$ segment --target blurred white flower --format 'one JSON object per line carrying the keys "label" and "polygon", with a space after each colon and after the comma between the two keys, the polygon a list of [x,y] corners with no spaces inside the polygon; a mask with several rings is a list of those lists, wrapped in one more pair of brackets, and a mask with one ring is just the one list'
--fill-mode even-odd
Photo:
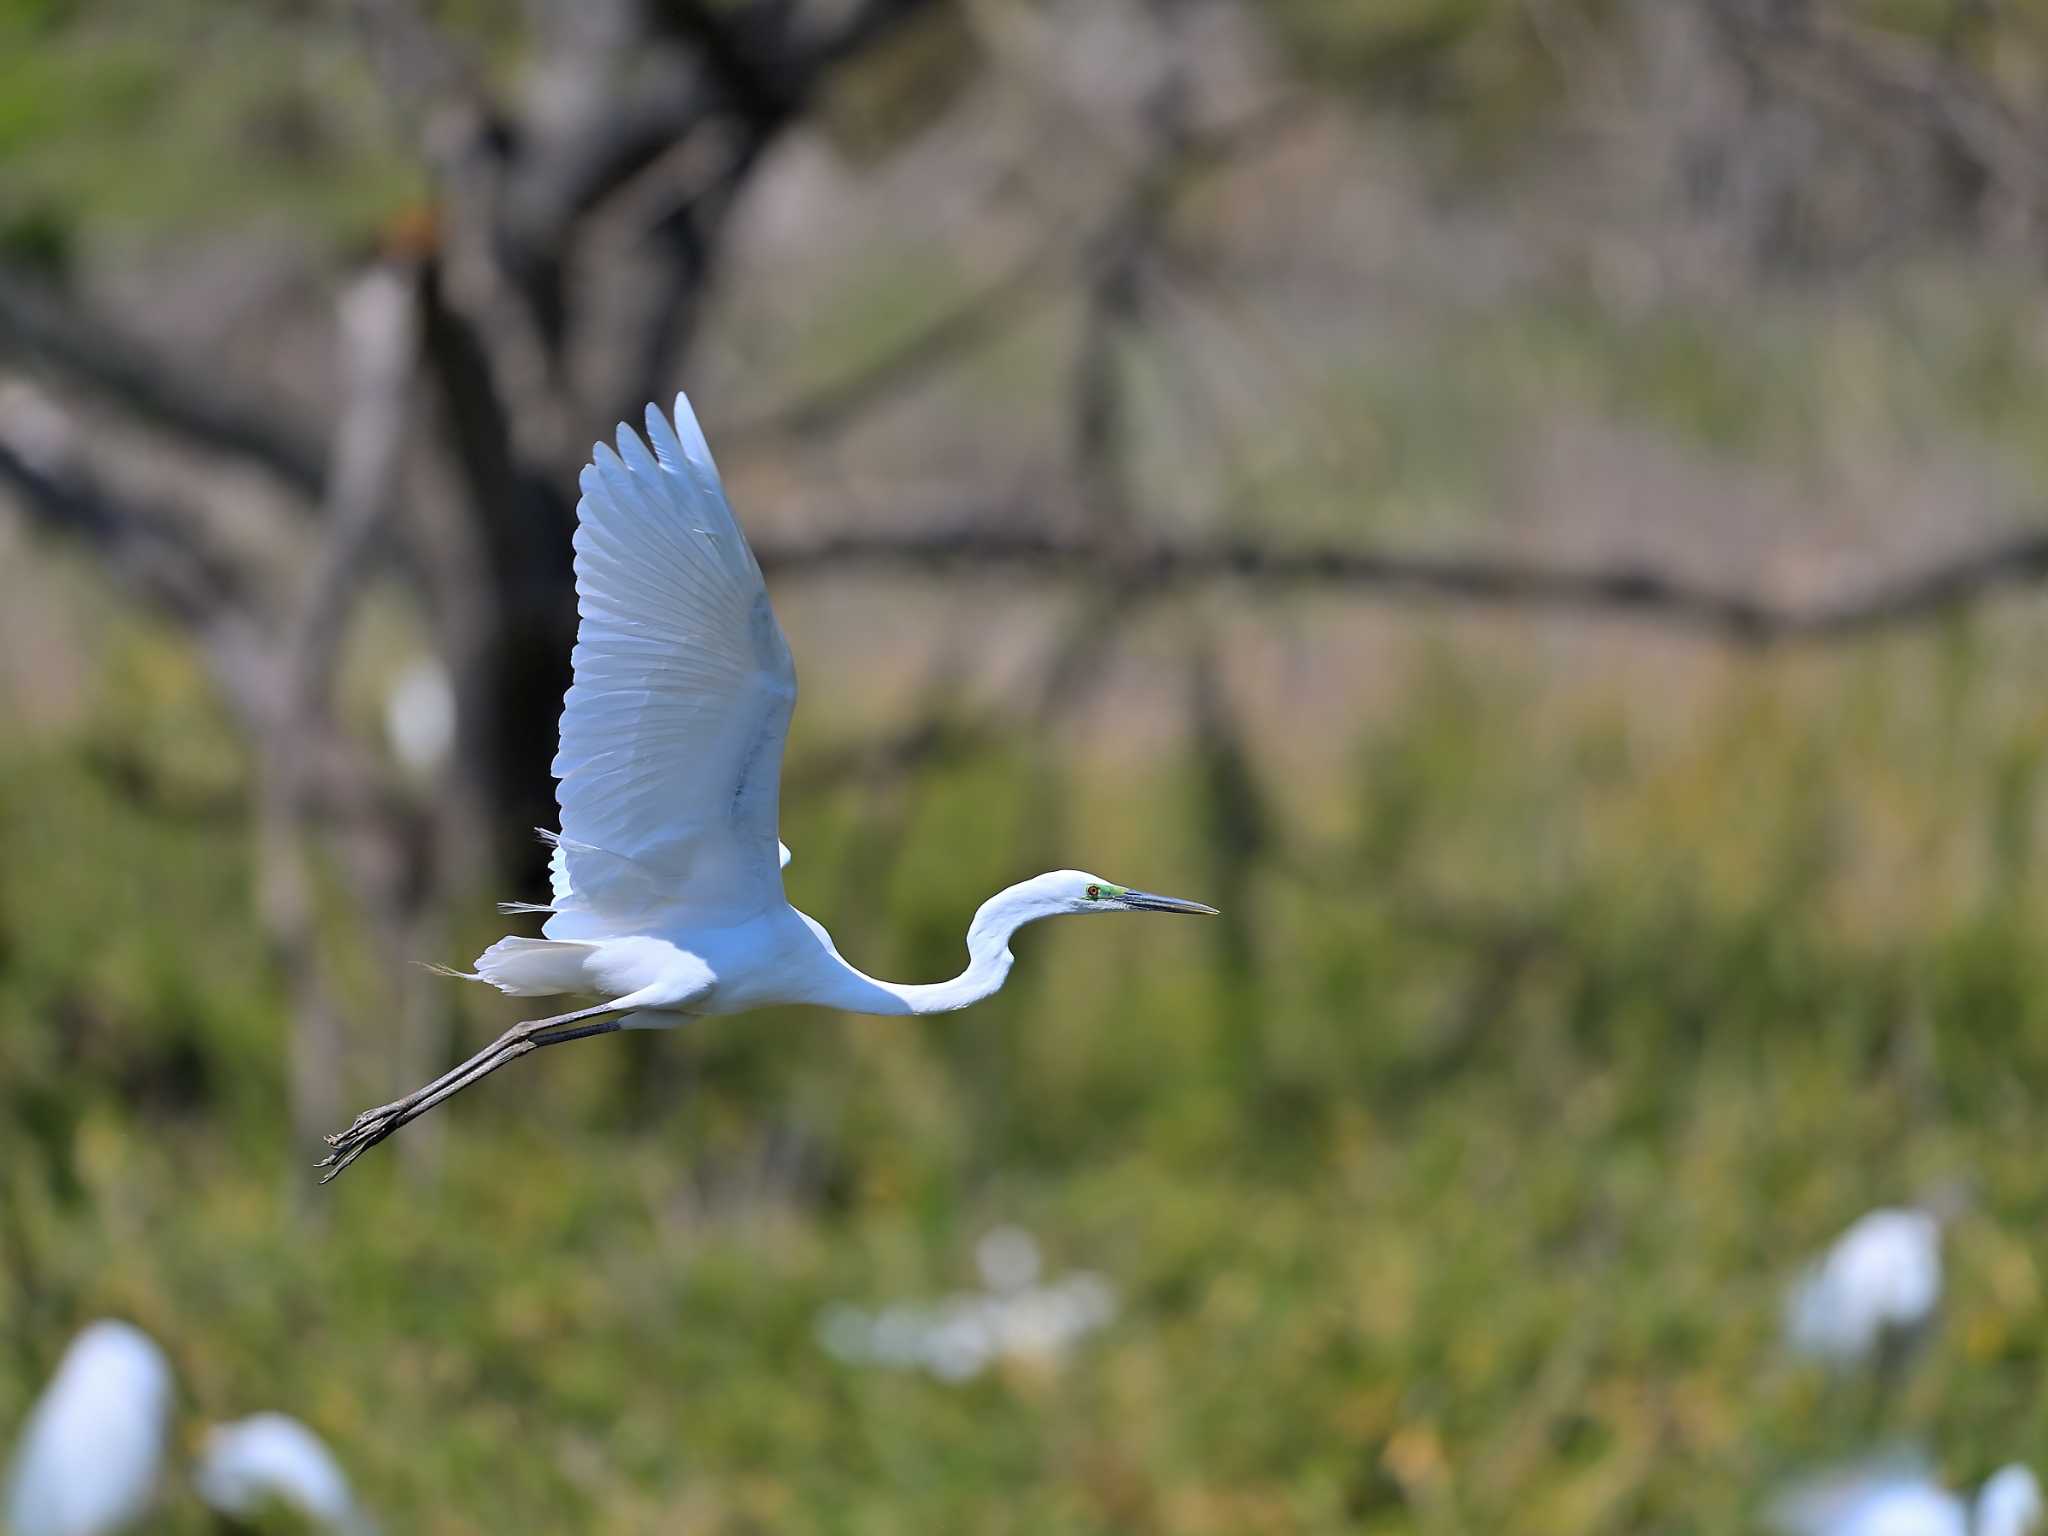
{"label": "blurred white flower", "polygon": [[153,1340],[130,1324],[101,1320],[84,1329],[68,1348],[52,1380],[30,1412],[10,1473],[5,1504],[5,1527],[12,1536],[101,1536],[133,1526],[150,1509],[160,1480],[173,1398],[173,1378],[168,1362]]}
{"label": "blurred white flower", "polygon": [[409,773],[420,779],[428,778],[446,759],[453,746],[456,726],[456,701],[449,674],[437,657],[420,657],[407,664],[392,683],[385,697],[385,733],[394,755]]}
{"label": "blurred white flower", "polygon": [[1041,1258],[1036,1240],[1027,1232],[1015,1226],[1005,1225],[994,1228],[982,1237],[976,1248],[976,1261],[985,1285],[994,1291],[1015,1291],[1030,1286],[1038,1279],[1041,1269]]}
{"label": "blurred white flower", "polygon": [[1079,1338],[1106,1325],[1115,1315],[1114,1293],[1102,1276],[1078,1272],[1050,1285],[1015,1291],[999,1300],[997,1326],[1003,1356],[1056,1362]]}
{"label": "blurred white flower", "polygon": [[1000,1321],[991,1302],[975,1296],[957,1296],[941,1304],[926,1321],[920,1339],[919,1359],[927,1371],[938,1379],[951,1382],[965,1381],[980,1374],[1001,1352]]}
{"label": "blurred white flower", "polygon": [[2027,1536],[2041,1529],[2043,1516],[2042,1490],[2032,1471],[2018,1463],[2003,1468],[1985,1483],[1972,1506],[1936,1482],[1922,1457],[1905,1453],[1827,1474],[1794,1487],[1772,1505],[1767,1516],[1770,1526],[1788,1536]]}
{"label": "blurred white flower", "polygon": [[1932,1213],[1921,1209],[1875,1209],[1850,1226],[1794,1286],[1787,1307],[1787,1340],[1797,1352],[1841,1366],[1862,1362],[1884,1345],[1901,1343],[1930,1323],[1942,1291],[1942,1268],[1939,1219]]}
{"label": "blurred white flower", "polygon": [[1047,1285],[1034,1284],[1039,1268],[1039,1248],[1027,1233],[1006,1226],[988,1234],[977,1247],[977,1261],[988,1290],[952,1295],[930,1304],[895,1303],[873,1314],[845,1303],[834,1303],[820,1312],[815,1333],[822,1348],[845,1363],[922,1370],[945,1382],[966,1382],[1002,1359],[1056,1365],[1080,1338],[1108,1324],[1117,1312],[1114,1289],[1102,1276],[1080,1271]]}
{"label": "blurred white flower", "polygon": [[2010,1463],[1986,1481],[1977,1498],[1974,1513],[1975,1536],[2023,1536],[2040,1530],[2048,1520],[2048,1509],[2039,1480],[2028,1466]]}
{"label": "blurred white flower", "polygon": [[869,1349],[874,1331],[870,1318],[861,1309],[842,1302],[834,1302],[820,1311],[813,1330],[819,1345],[834,1358],[851,1362],[864,1360]]}
{"label": "blurred white flower", "polygon": [[342,1468],[324,1443],[300,1421],[279,1413],[262,1413],[231,1423],[214,1426],[207,1433],[194,1479],[199,1496],[214,1510],[231,1518],[252,1519],[273,1504],[292,1510],[320,1529],[352,1536],[369,1536],[372,1528],[359,1511]]}

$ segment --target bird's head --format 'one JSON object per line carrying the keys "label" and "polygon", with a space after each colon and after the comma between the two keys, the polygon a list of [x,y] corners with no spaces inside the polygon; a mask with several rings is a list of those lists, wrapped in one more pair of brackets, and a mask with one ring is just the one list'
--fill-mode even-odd
{"label": "bird's head", "polygon": [[1207,905],[1130,888],[1083,871],[1059,870],[1037,876],[997,893],[980,907],[969,930],[969,950],[974,955],[1002,953],[1007,960],[1007,940],[1019,927],[1053,916],[1101,912],[1158,912],[1215,915],[1217,910]]}
{"label": "bird's head", "polygon": [[1218,915],[1217,909],[1201,903],[1157,894],[1121,885],[1082,871],[1062,870],[1041,877],[1033,884],[1041,886],[1046,897],[1058,904],[1055,910],[1078,913],[1107,912],[1157,912],[1199,915]]}

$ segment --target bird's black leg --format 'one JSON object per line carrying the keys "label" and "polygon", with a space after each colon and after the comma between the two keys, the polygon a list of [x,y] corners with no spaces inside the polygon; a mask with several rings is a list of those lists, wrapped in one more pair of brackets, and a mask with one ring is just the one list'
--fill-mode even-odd
{"label": "bird's black leg", "polygon": [[326,1138],[333,1150],[315,1166],[324,1170],[320,1182],[324,1184],[339,1175],[361,1154],[446,1099],[504,1065],[536,1049],[620,1029],[619,1008],[615,1003],[606,1003],[562,1015],[515,1024],[487,1048],[412,1093],[390,1103],[361,1113],[346,1130]]}

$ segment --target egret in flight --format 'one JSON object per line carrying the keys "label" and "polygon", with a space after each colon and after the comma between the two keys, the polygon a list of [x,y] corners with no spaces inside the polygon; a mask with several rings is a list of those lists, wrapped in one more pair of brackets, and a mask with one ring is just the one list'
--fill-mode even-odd
{"label": "egret in flight", "polygon": [[673,423],[649,406],[646,442],[622,423],[615,451],[600,443],[582,473],[574,547],[579,627],[552,774],[559,780],[560,832],[552,834],[551,900],[508,910],[547,912],[542,938],[501,938],[460,975],[518,997],[595,994],[597,1004],[517,1024],[482,1052],[408,1095],[366,1112],[330,1140],[324,1183],[373,1145],[498,1068],[539,1048],[626,1028],[670,1028],[689,1016],[728,1014],[771,1005],[810,1004],[869,1014],[922,1014],[962,1009],[998,991],[1013,965],[1008,941],[1023,924],[1066,913],[1145,912],[1212,914],[1215,908],[1127,887],[1075,869],[1045,873],[1001,891],[977,909],[967,932],[968,967],[952,981],[914,985],[874,979],[843,959],[824,927],[787,903],[781,878],[790,855],[777,836],[780,765],[796,696],[795,669],[756,562],[729,505],[703,434],[685,397],[677,396]]}

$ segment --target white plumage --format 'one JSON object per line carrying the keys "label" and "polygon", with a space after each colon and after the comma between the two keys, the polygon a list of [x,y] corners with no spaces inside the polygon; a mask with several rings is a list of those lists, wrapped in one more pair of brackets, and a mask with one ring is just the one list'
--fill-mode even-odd
{"label": "white plumage", "polygon": [[103,1536],[132,1527],[149,1511],[161,1479],[173,1397],[173,1376],[163,1353],[148,1336],[128,1323],[101,1320],[85,1328],[67,1349],[51,1382],[31,1410],[10,1470],[5,1505],[5,1527],[11,1536]]}
{"label": "white plumage", "polygon": [[487,949],[464,976],[518,996],[595,993],[597,1005],[525,1023],[432,1084],[364,1115],[330,1142],[329,1179],[375,1142],[481,1077],[532,1049],[621,1027],[670,1027],[685,1017],[797,1002],[887,1015],[963,1008],[1001,987],[1013,962],[1007,941],[1021,925],[1053,914],[1110,911],[1214,912],[1204,905],[1129,889],[1077,870],[1060,870],[1008,887],[977,910],[967,936],[969,966],[951,982],[906,985],[873,979],[844,960],[824,927],[787,904],[780,875],[790,856],[777,837],[780,767],[797,691],[794,667],[757,565],[724,494],[710,451],[686,399],[677,397],[673,423],[649,406],[645,440],[622,424],[615,449],[599,444],[583,474],[574,547],[579,626],[554,767],[561,813],[546,903],[510,910],[546,912],[542,938],[508,937]]}
{"label": "white plumage", "polygon": [[1851,1225],[1794,1287],[1787,1306],[1787,1339],[1797,1352],[1838,1365],[1855,1364],[1873,1355],[1883,1343],[1908,1338],[1931,1322],[1942,1288],[1941,1232],[1936,1215],[1924,1210],[1884,1208],[1870,1212]]}
{"label": "white plumage", "polygon": [[271,1412],[212,1427],[206,1434],[193,1482],[200,1496],[213,1510],[235,1519],[252,1520],[274,1505],[289,1510],[321,1530],[344,1536],[371,1536],[373,1528],[358,1507],[346,1477],[332,1453],[311,1429],[288,1415]]}

